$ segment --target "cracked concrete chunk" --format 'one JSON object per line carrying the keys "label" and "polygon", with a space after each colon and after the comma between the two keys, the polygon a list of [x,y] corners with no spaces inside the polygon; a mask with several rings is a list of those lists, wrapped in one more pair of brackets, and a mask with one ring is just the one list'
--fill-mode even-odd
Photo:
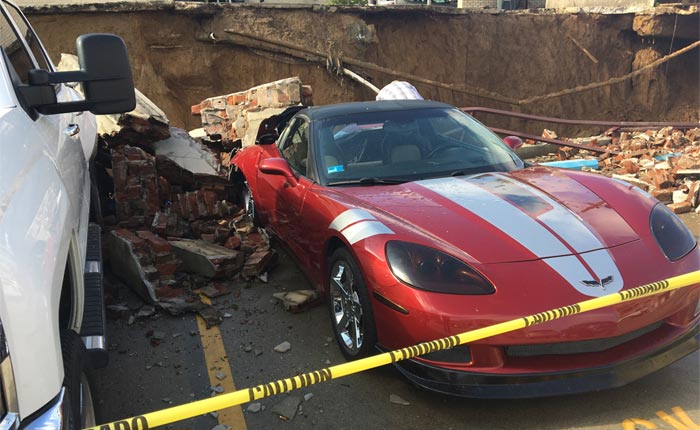
{"label": "cracked concrete chunk", "polygon": [[273,294],[274,297],[282,302],[285,310],[292,312],[300,312],[318,302],[319,295],[318,292],[311,290],[297,290],[299,291],[282,292]]}
{"label": "cracked concrete chunk", "polygon": [[256,402],[248,405],[247,410],[248,412],[255,413],[259,412],[261,409],[261,404],[257,402]]}
{"label": "cracked concrete chunk", "polygon": [[204,308],[198,310],[198,314],[204,319],[207,328],[217,325],[221,324],[223,319],[220,312],[215,308],[211,306],[207,306]]}
{"label": "cracked concrete chunk", "polygon": [[210,278],[232,277],[243,266],[244,258],[243,253],[207,242],[200,240],[194,240],[180,239],[182,240],[171,241],[175,251],[181,260],[186,271],[204,276]]}
{"label": "cracked concrete chunk", "polygon": [[141,252],[137,247],[139,243],[143,242],[134,234],[126,230],[121,229],[111,231],[107,240],[107,247],[113,272],[116,274],[140,296],[145,300],[152,303],[157,301],[154,284],[149,280],[144,269],[139,260],[139,252]]}
{"label": "cracked concrete chunk", "polygon": [[181,168],[194,174],[218,175],[218,171],[219,164],[214,154],[190,137],[190,135],[184,130],[172,127],[170,131],[171,136],[167,139],[156,142],[154,146],[156,156],[166,158],[177,164]]}
{"label": "cracked concrete chunk", "polygon": [[209,298],[215,298],[229,293],[232,291],[228,285],[221,283],[217,283],[215,284],[211,284],[204,287],[200,289],[200,292]]}
{"label": "cracked concrete chunk", "polygon": [[149,305],[145,305],[140,308],[136,315],[138,317],[144,318],[147,317],[151,316],[155,313],[155,309],[154,307]]}
{"label": "cracked concrete chunk", "polygon": [[187,295],[182,297],[164,298],[160,300],[159,305],[162,309],[166,310],[170,315],[177,316],[190,312],[196,312],[208,306],[198,300],[195,300]]}
{"label": "cracked concrete chunk", "polygon": [[390,402],[394,404],[406,406],[410,406],[410,403],[399,396],[394,394],[391,394],[389,398]]}
{"label": "cracked concrete chunk", "polygon": [[272,349],[276,352],[283,353],[288,352],[291,348],[291,344],[287,341],[285,341],[283,342]]}
{"label": "cracked concrete chunk", "polygon": [[278,415],[282,418],[288,420],[293,420],[296,414],[298,409],[301,402],[301,398],[294,396],[288,396],[278,403],[272,408],[272,412]]}

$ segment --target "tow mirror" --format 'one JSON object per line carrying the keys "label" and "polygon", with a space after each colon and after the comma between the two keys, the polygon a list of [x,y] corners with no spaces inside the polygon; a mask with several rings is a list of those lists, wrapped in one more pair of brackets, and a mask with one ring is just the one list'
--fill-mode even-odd
{"label": "tow mirror", "polygon": [[288,163],[284,159],[280,158],[269,158],[261,161],[259,165],[259,168],[262,173],[273,175],[280,175],[285,177],[289,181],[290,185],[295,186],[297,185],[297,180]]}
{"label": "tow mirror", "polygon": [[[29,70],[29,85],[20,89],[29,105],[44,114],[53,114],[88,110],[95,114],[123,113],[133,110],[136,104],[133,81],[125,42],[118,36],[110,34],[88,34],[77,37],[76,48],[81,68],[79,71],[51,72],[41,69]],[[85,100],[59,103],[56,99],[52,84],[65,83],[78,82],[82,84]]]}
{"label": "tow mirror", "polygon": [[508,136],[504,138],[503,139],[503,140],[510,148],[514,150],[522,146],[523,142],[521,138],[516,136]]}

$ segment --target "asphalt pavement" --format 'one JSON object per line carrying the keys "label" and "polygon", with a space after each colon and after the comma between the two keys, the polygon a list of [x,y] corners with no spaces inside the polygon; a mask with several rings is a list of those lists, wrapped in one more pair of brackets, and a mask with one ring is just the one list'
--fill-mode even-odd
{"label": "asphalt pavement", "polygon": [[[305,279],[288,256],[281,251],[277,267],[271,272],[267,283],[258,281],[238,283],[231,293],[213,300],[215,305],[224,315],[223,323],[216,329],[208,329],[191,314],[174,317],[157,312],[149,316],[127,318],[144,304],[123,286],[117,288],[118,299],[127,303],[134,312],[124,312],[121,318],[109,320],[110,366],[91,374],[99,422],[113,421],[216,395],[220,391],[229,392],[316,370],[344,362],[333,339],[327,310],[323,303],[299,313],[286,312],[272,293],[309,288]],[[172,429],[225,429],[308,429],[460,429],[617,430],[654,428],[677,430],[700,428],[700,354],[696,352],[673,365],[625,387],[586,394],[523,400],[474,400],[435,394],[414,387],[388,366],[294,391],[167,426]],[[285,353],[275,352],[274,347],[288,341],[292,347]]]}

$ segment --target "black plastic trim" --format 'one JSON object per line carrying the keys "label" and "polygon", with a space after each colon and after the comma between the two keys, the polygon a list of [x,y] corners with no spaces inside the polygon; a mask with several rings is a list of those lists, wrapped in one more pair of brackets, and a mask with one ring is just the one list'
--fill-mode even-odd
{"label": "black plastic trim", "polygon": [[412,360],[401,361],[394,364],[399,371],[414,384],[431,391],[464,397],[497,399],[542,397],[587,392],[623,386],[663,368],[698,350],[700,346],[700,334],[698,322],[691,329],[669,344],[645,355],[611,365],[560,372],[506,375],[458,371],[429,365]]}

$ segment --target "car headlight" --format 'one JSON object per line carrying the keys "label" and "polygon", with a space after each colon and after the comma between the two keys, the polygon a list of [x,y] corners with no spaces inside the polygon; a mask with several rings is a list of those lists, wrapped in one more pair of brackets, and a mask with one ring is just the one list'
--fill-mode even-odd
{"label": "car headlight", "polygon": [[658,203],[653,209],[650,216],[650,228],[653,235],[659,246],[663,252],[670,261],[676,261],[686,255],[695,247],[696,243],[695,239],[690,231],[676,215],[662,203]]}
{"label": "car headlight", "polygon": [[495,292],[494,286],[475,270],[463,262],[444,253],[428,247],[412,243],[397,241],[389,241],[386,245],[386,251],[387,261],[392,272],[400,281],[415,288],[428,291],[442,293],[471,295],[490,294]]}

